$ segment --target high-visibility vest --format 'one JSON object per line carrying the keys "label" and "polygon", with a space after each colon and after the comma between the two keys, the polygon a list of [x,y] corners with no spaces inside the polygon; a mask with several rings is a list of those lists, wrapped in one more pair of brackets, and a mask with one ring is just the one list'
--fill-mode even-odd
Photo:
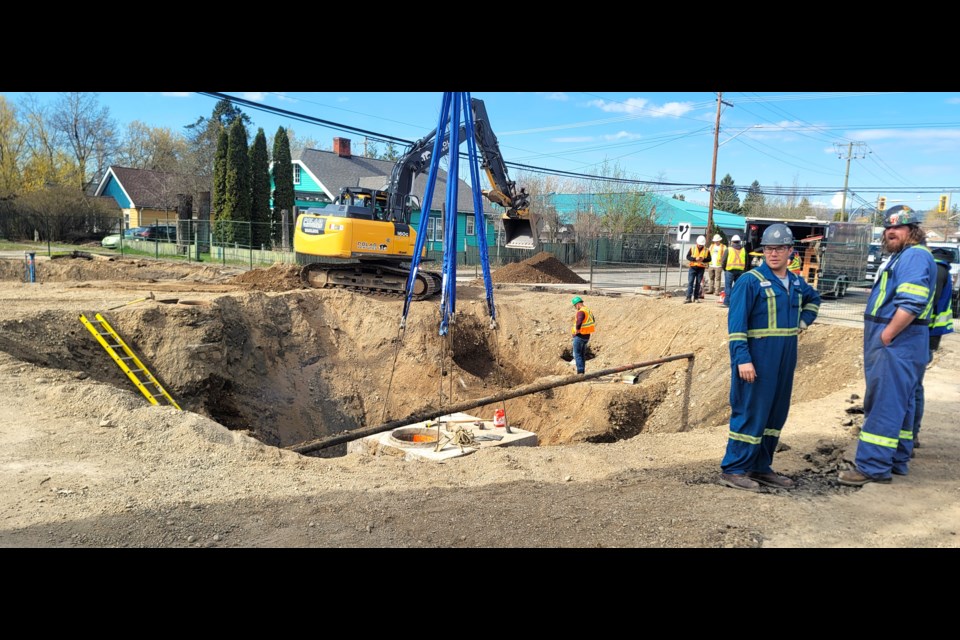
{"label": "high-visibility vest", "polygon": [[[595,330],[595,320],[591,311],[586,306],[582,306],[578,311],[584,312],[585,316],[584,320],[581,325],[579,334],[592,334]],[[574,317],[574,323],[571,332],[575,335],[577,334],[576,319],[576,314]]]}
{"label": "high-visibility vest", "polygon": [[713,244],[709,247],[710,255],[710,267],[723,267],[722,260],[723,253],[726,248],[722,243],[718,244]]}
{"label": "high-visibility vest", "polygon": [[689,266],[705,268],[709,256],[709,252],[706,247],[702,248],[695,246],[690,251],[691,259],[688,260]]}
{"label": "high-visibility vest", "polygon": [[725,270],[732,271],[739,270],[741,271],[745,269],[745,261],[746,253],[745,248],[736,249],[731,247],[727,250],[726,259]]}
{"label": "high-visibility vest", "polygon": [[794,250],[792,255],[790,264],[788,266],[788,270],[792,272],[797,275],[800,275],[802,270],[802,261],[799,252]]}
{"label": "high-visibility vest", "polygon": [[[954,332],[952,306],[952,279],[948,272],[945,284],[939,298],[934,302],[934,306],[931,314],[930,331],[932,336],[942,335]],[[934,259],[939,264],[946,265],[949,270],[949,264],[939,259]]]}

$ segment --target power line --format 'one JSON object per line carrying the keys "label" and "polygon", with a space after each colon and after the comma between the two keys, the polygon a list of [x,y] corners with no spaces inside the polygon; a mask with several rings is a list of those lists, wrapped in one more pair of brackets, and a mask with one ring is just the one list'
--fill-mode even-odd
{"label": "power line", "polygon": [[[253,101],[219,92],[197,92],[198,94],[240,105],[250,109],[281,116],[298,121],[325,127],[335,130],[363,135],[375,141],[387,143],[400,143],[408,146],[412,145],[415,141],[299,113],[276,107],[260,104]],[[605,176],[569,171],[514,162],[504,162],[507,166],[532,173],[616,184],[671,188],[680,191],[720,186],[701,183],[680,183]],[[767,187],[760,185],[760,190],[766,195],[788,195],[802,197],[829,195],[841,190],[836,187],[817,187],[795,188]],[[918,194],[960,191],[960,186],[939,186],[937,187],[917,187],[910,189],[897,188],[900,193],[914,193]],[[857,191],[881,194],[890,191],[890,185],[879,187],[859,187]],[[836,94],[840,95],[872,95],[870,94]],[[822,127],[826,131],[832,127]],[[923,125],[904,125],[907,127]],[[853,130],[858,127],[846,127]],[[461,156],[466,157],[462,151]]]}

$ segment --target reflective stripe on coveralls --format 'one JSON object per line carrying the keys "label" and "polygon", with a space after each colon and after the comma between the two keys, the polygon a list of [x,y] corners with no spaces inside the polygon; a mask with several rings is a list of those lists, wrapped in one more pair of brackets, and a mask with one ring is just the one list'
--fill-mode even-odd
{"label": "reflective stripe on coveralls", "polygon": [[[747,472],[770,473],[772,460],[788,413],[797,358],[797,337],[801,319],[809,326],[815,321],[819,310],[820,296],[810,285],[795,275],[787,273],[788,289],[765,263],[741,275],[732,289],[728,322],[728,336],[731,360],[730,425],[726,450],[721,466],[724,473],[742,474]],[[752,384],[739,379],[738,365],[752,362],[758,376]]]}
{"label": "reflective stripe on coveralls", "polygon": [[[855,460],[858,470],[876,479],[888,479],[894,469],[906,474],[913,447],[913,426],[916,407],[916,390],[929,359],[929,320],[932,310],[937,267],[928,249],[921,245],[913,245],[892,256],[870,292],[864,316],[864,368],[866,383],[864,406],[865,419],[861,429]],[[892,319],[898,308],[902,308],[918,316],[885,347],[881,340],[882,331]]]}

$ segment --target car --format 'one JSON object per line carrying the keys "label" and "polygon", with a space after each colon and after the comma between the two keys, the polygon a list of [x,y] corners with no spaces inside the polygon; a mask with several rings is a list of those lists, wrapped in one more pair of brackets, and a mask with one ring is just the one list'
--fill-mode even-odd
{"label": "car", "polygon": [[874,242],[870,244],[867,260],[867,264],[865,272],[865,278],[871,282],[875,280],[877,272],[880,266],[889,256],[883,253],[880,242]]}
{"label": "car", "polygon": [[[114,249],[120,247],[121,234],[112,234],[103,238],[101,245],[105,248],[110,248]],[[123,240],[125,244],[135,239],[138,233],[144,229],[144,227],[134,227],[123,231]]]}
{"label": "car", "polygon": [[137,239],[162,242],[175,242],[177,238],[177,230],[175,225],[152,225],[139,228],[141,229],[136,235]]}

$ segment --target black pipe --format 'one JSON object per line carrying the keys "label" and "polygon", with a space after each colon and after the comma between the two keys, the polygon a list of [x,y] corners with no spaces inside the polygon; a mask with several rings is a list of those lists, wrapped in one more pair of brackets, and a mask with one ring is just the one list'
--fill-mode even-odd
{"label": "black pipe", "polygon": [[694,354],[686,353],[602,370],[586,374],[578,374],[548,381],[530,384],[501,394],[467,401],[440,409],[416,412],[404,418],[371,427],[366,427],[340,434],[289,446],[286,449],[303,454],[408,425],[432,419],[478,407],[550,389],[586,381],[615,373],[623,372],[681,359],[688,359],[684,405],[682,431],[686,431],[687,407],[689,400],[689,390]]}

